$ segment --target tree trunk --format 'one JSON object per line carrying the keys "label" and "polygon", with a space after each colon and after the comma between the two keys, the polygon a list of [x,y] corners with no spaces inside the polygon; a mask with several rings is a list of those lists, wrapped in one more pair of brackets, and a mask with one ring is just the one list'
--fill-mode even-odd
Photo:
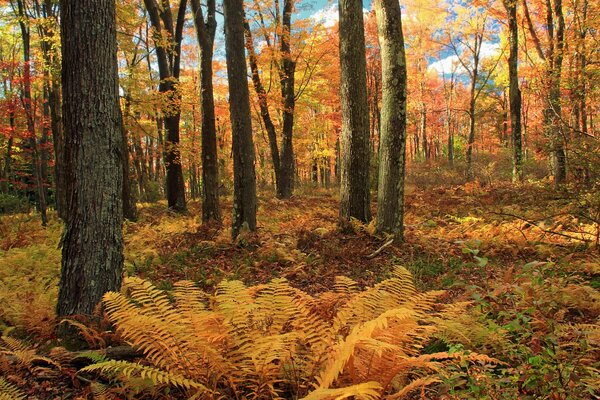
{"label": "tree trunk", "polygon": [[207,19],[205,23],[199,0],[192,0],[191,3],[200,51],[200,84],[202,119],[202,145],[202,175],[203,185],[202,222],[212,222],[221,223],[221,215],[219,203],[219,179],[215,113],[213,85],[212,79],[213,75],[212,63],[213,57],[213,47],[217,23],[215,17],[215,0],[208,0]]}
{"label": "tree trunk", "polygon": [[366,63],[362,0],[339,0],[340,66],[341,70],[340,83],[342,115],[341,157],[340,164],[341,182],[340,195],[340,218],[347,221],[352,217],[367,223],[371,218],[370,205],[369,158],[369,117],[366,84]]}
{"label": "tree trunk", "polygon": [[379,41],[381,50],[382,78],[381,140],[379,154],[379,168],[377,214],[377,229],[382,232],[393,233],[398,240],[403,240],[405,156],[406,150],[406,94],[407,74],[400,6],[396,0],[375,0],[374,5],[376,13]]}
{"label": "tree trunk", "polygon": [[35,119],[34,110],[32,105],[31,84],[30,38],[30,30],[28,25],[28,17],[25,11],[23,0],[17,0],[17,8],[16,12],[19,17],[19,23],[21,31],[23,47],[23,85],[21,98],[26,115],[28,140],[27,141],[29,150],[31,154],[31,164],[37,208],[40,213],[43,227],[47,225],[46,204],[46,198],[44,184],[42,177],[42,169],[40,155],[35,128]]}
{"label": "tree trunk", "polygon": [[80,314],[90,315],[106,291],[119,291],[122,279],[123,255],[122,220],[123,147],[122,140],[122,124],[119,102],[115,0],[61,0],[62,77],[64,126],[65,130],[65,163],[66,175],[71,181],[68,194],[68,210],[65,230],[62,241],[62,265],[57,310],[58,317]]}
{"label": "tree trunk", "polygon": [[295,74],[296,64],[291,55],[291,19],[294,6],[294,0],[284,0],[284,6],[282,18],[281,53],[282,60],[279,72],[280,78],[281,93],[283,102],[283,108],[282,112],[283,118],[281,150],[281,180],[278,194],[280,198],[289,198],[293,195],[294,179],[294,163],[293,140],[293,133],[295,102]]}
{"label": "tree trunk", "polygon": [[257,205],[256,190],[255,157],[253,141],[245,53],[244,30],[244,12],[242,0],[224,0],[227,71],[229,86],[230,116],[232,131],[232,148],[234,165],[234,197],[232,227],[232,237],[236,238],[243,226],[252,231],[256,230],[256,213]]}
{"label": "tree trunk", "polygon": [[[178,82],[180,70],[181,45],[187,0],[180,0],[177,19],[175,27],[173,26],[172,13],[168,2],[159,6],[155,0],[144,0],[152,27],[155,29],[155,45],[160,77],[159,92],[164,94],[170,109],[164,113],[164,125],[166,132],[166,138],[163,149],[166,169],[166,188],[168,207],[181,213],[186,210],[185,187],[179,147],[180,135],[179,125],[181,114],[180,102],[182,97],[177,88],[176,82]],[[171,42],[166,46],[162,43],[166,40]]]}
{"label": "tree trunk", "polygon": [[521,130],[521,92],[519,88],[518,75],[518,34],[517,5],[516,1],[510,0],[504,0],[504,5],[508,15],[509,39],[509,55],[508,59],[509,79],[509,95],[510,111],[513,163],[513,181],[523,181],[522,135]]}
{"label": "tree trunk", "polygon": [[[123,177],[122,192],[123,218],[132,221],[137,220],[137,212],[136,203],[131,191],[130,169],[129,150],[127,134],[127,130],[123,122],[123,118],[121,113],[121,121],[122,147],[121,151],[122,157],[122,171]],[[120,108],[118,112],[121,112]]]}

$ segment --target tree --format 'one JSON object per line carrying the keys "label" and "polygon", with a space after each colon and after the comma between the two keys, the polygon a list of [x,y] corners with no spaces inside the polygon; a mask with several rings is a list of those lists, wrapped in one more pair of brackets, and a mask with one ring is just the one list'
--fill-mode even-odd
{"label": "tree", "polygon": [[58,317],[78,314],[91,314],[106,291],[119,290],[122,278],[123,254],[122,221],[122,123],[119,105],[115,0],[61,0],[62,78],[66,176],[71,180],[68,193],[68,210],[62,242],[62,264],[57,311]]}
{"label": "tree", "polygon": [[[35,111],[33,106],[31,74],[31,33],[29,23],[29,16],[26,11],[26,3],[22,0],[16,0],[16,4],[11,1],[14,13],[18,19],[21,32],[23,55],[23,80],[21,94],[21,99],[26,116],[27,125],[28,149],[31,154],[31,167],[34,183],[36,203],[37,207],[40,212],[43,227],[47,225],[46,200],[47,196],[45,186],[43,171],[48,170],[41,161],[47,161],[47,155],[40,155],[40,150],[37,141],[35,118]],[[47,141],[47,136],[45,132],[46,136],[42,138],[42,142]]]}
{"label": "tree", "polygon": [[340,83],[342,118],[340,200],[340,216],[342,220],[348,220],[353,217],[365,223],[371,219],[370,205],[369,174],[369,111],[367,98],[365,44],[362,0],[339,0],[340,70]]}
{"label": "tree", "polygon": [[215,221],[220,224],[221,218],[219,203],[219,187],[217,146],[215,116],[214,96],[212,79],[213,75],[212,63],[213,59],[213,48],[217,24],[215,16],[216,12],[215,0],[208,0],[207,5],[207,16],[205,21],[199,0],[191,0],[194,23],[196,28],[197,39],[200,49],[200,86],[202,117],[202,145],[202,165],[203,191],[202,218],[203,222]]}
{"label": "tree", "polygon": [[518,34],[517,11],[517,0],[503,0],[503,4],[506,10],[508,18],[509,38],[509,55],[508,59],[509,79],[509,94],[511,129],[513,157],[513,181],[523,181],[523,175],[522,139],[521,130],[521,93],[519,88],[518,75]]}
{"label": "tree", "polygon": [[482,79],[480,75],[482,71],[482,50],[484,41],[489,33],[490,25],[489,16],[486,11],[477,8],[467,9],[463,6],[456,6],[455,10],[457,14],[455,18],[460,24],[456,32],[448,37],[449,45],[457,57],[460,64],[468,74],[469,78],[469,104],[467,112],[469,119],[469,129],[466,153],[467,173],[467,180],[474,180],[473,161],[473,150],[475,142],[476,120],[476,103],[483,89],[497,66],[499,57],[494,65],[490,68]]}
{"label": "tree", "polygon": [[545,105],[543,112],[544,120],[544,132],[550,143],[552,158],[552,166],[555,186],[566,183],[567,173],[566,167],[567,161],[563,131],[562,110],[560,98],[561,94],[561,82],[562,66],[564,55],[564,43],[565,23],[562,5],[562,0],[545,0],[546,18],[543,26],[547,36],[545,51],[534,26],[529,10],[527,0],[523,0],[525,19],[539,59],[545,64],[546,72],[544,86],[547,90]]}
{"label": "tree", "polygon": [[[268,105],[267,94],[261,81],[258,63],[250,26],[247,20],[245,22],[246,48],[248,52],[253,84],[258,97],[260,112],[268,136],[275,177],[277,198],[289,198],[293,195],[294,177],[294,160],[293,139],[294,117],[296,101],[295,83],[296,61],[292,55],[291,47],[292,23],[292,15],[295,5],[293,0],[283,0],[283,12],[279,9],[280,5],[279,1],[275,1],[274,22],[276,33],[275,40],[279,41],[279,52],[271,48],[271,52],[278,54],[274,61],[279,77],[281,96],[281,112],[282,116],[281,137],[281,151],[278,146],[275,126],[271,118]],[[257,11],[260,23],[260,27],[264,34],[264,41],[270,49],[273,44],[268,35],[264,17],[257,5]]]}
{"label": "tree", "polygon": [[404,195],[405,158],[406,148],[406,94],[407,72],[401,18],[400,6],[397,0],[375,0],[374,7],[376,12],[379,40],[381,51],[382,80],[381,135],[379,151],[379,160],[377,226],[379,231],[393,233],[399,241],[403,239]]}
{"label": "tree", "polygon": [[245,56],[244,25],[244,17],[243,0],[224,0],[225,27],[227,72],[229,88],[230,117],[232,133],[232,143],[234,178],[234,190],[232,228],[233,239],[237,236],[244,225],[251,231],[256,230],[256,214],[257,202],[256,193],[255,156],[252,131],[246,61]]}
{"label": "tree", "polygon": [[181,98],[177,85],[180,74],[181,48],[187,0],[180,0],[175,24],[173,20],[173,15],[169,0],[162,0],[160,5],[154,0],[144,0],[152,27],[154,31],[154,38],[160,78],[159,92],[164,95],[167,104],[163,107],[164,121],[166,132],[165,154],[166,174],[166,187],[168,207],[179,212],[186,210],[184,181],[179,147],[181,110],[180,102]]}

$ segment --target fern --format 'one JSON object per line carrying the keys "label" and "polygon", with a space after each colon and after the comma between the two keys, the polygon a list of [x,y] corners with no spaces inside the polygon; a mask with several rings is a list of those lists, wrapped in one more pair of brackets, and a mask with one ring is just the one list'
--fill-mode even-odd
{"label": "fern", "polygon": [[181,376],[163,371],[155,368],[131,362],[111,360],[104,362],[95,364],[82,368],[79,372],[92,372],[96,371],[107,374],[119,374],[129,378],[138,377],[144,379],[149,379],[153,382],[159,384],[172,386],[184,389],[197,389],[204,392],[210,392],[206,387],[199,383]]}
{"label": "fern", "polygon": [[[397,266],[391,278],[363,291],[349,278],[337,278],[334,292],[324,293],[316,297],[294,288],[284,279],[276,279],[265,285],[247,287],[238,281],[221,282],[213,296],[206,295],[189,280],[177,283],[172,294],[173,301],[149,283],[138,278],[126,278],[122,293],[106,293],[104,303],[108,316],[124,339],[143,352],[149,365],[101,360],[81,371],[103,373],[119,378],[125,386],[133,379],[144,379],[159,387],[173,386],[199,398],[227,398],[240,397],[250,399],[272,398],[342,399],[350,397],[372,399],[405,393],[436,382],[435,375],[444,363],[458,360],[458,354],[441,353],[433,355],[422,355],[423,346],[438,333],[449,330],[446,319],[460,314],[466,305],[459,305],[453,308],[436,307],[441,292],[418,293],[409,271]],[[473,354],[460,361],[469,362],[494,362],[489,358],[479,358]],[[452,325],[453,330],[461,330],[460,326]]]}
{"label": "fern", "polygon": [[17,387],[9,382],[4,378],[0,376],[0,400],[24,400],[27,396]]}

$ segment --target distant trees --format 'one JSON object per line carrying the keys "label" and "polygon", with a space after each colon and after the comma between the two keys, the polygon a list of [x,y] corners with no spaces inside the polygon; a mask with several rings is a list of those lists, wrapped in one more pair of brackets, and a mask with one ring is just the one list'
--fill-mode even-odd
{"label": "distant trees", "polygon": [[68,206],[62,243],[62,265],[57,310],[58,317],[76,314],[91,314],[106,291],[119,290],[122,278],[123,252],[122,225],[122,194],[123,170],[122,121],[119,104],[115,7],[115,0],[61,0],[62,78],[63,108],[65,139],[65,170],[70,182],[67,198]]}
{"label": "distant trees", "polygon": [[364,222],[371,220],[369,180],[370,149],[369,142],[369,111],[367,98],[365,44],[363,16],[363,6],[361,0],[340,0],[339,5],[340,87],[342,123],[340,168],[341,172],[340,183],[340,216],[342,220],[348,220],[352,217]]}
{"label": "distant trees", "polygon": [[244,225],[253,232],[256,228],[256,218],[257,200],[256,196],[255,155],[252,131],[245,51],[244,30],[244,18],[243,0],[224,0],[225,30],[227,69],[229,92],[230,117],[232,132],[232,144],[234,180],[232,235],[235,239]]}
{"label": "distant trees", "polygon": [[377,226],[379,231],[392,233],[401,241],[403,237],[405,158],[406,148],[406,95],[407,73],[400,5],[397,0],[375,0],[374,5],[376,13],[379,39],[381,51],[382,82],[381,133],[379,155]]}

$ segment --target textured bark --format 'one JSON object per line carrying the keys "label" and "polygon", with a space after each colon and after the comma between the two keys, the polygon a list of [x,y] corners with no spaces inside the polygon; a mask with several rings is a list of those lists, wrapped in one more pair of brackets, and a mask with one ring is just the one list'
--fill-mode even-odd
{"label": "textured bark", "polygon": [[226,51],[227,69],[229,89],[230,116],[232,131],[232,146],[234,166],[234,196],[232,227],[232,234],[234,239],[245,224],[250,231],[256,230],[256,214],[257,202],[256,193],[255,154],[252,136],[252,131],[245,51],[244,32],[244,13],[242,0],[224,0]]}
{"label": "textured bark", "polygon": [[295,74],[296,64],[292,57],[290,41],[291,35],[291,19],[294,6],[294,0],[284,0],[284,5],[282,19],[281,50],[282,61],[279,71],[280,78],[281,94],[283,101],[282,119],[283,117],[281,151],[281,179],[277,194],[281,198],[290,198],[293,192],[295,171],[294,166],[293,137],[293,133],[295,102]]}
{"label": "textured bark", "polygon": [[219,185],[216,128],[213,83],[213,71],[212,66],[214,41],[217,24],[215,17],[216,8],[214,0],[209,0],[207,4],[207,17],[205,22],[199,0],[191,0],[194,23],[196,27],[197,39],[200,49],[200,84],[202,119],[201,126],[202,138],[202,175],[203,185],[202,222],[221,222],[221,215],[219,203]]}
{"label": "textured bark", "polygon": [[[164,154],[166,170],[166,188],[168,207],[176,211],[182,212],[186,210],[185,189],[179,146],[180,136],[179,126],[181,114],[180,105],[181,95],[178,91],[176,84],[179,80],[180,68],[181,45],[187,0],[180,0],[176,24],[174,25],[170,4],[168,0],[161,0],[160,7],[156,0],[144,0],[151,24],[155,31],[155,45],[160,77],[159,92],[164,94],[170,108],[164,113],[164,124],[166,132],[166,139],[164,145]],[[168,46],[164,46],[163,42],[169,38],[173,42]]]}
{"label": "textured bark", "polygon": [[521,92],[519,88],[518,77],[518,32],[517,9],[517,4],[516,0],[504,0],[503,3],[508,15],[509,41],[509,55],[508,59],[509,77],[509,97],[512,145],[513,163],[513,181],[523,181],[522,137],[521,128]]}
{"label": "textured bark", "polygon": [[62,241],[62,265],[57,310],[58,317],[78,314],[91,314],[106,291],[119,291],[122,279],[123,253],[122,224],[122,124],[119,106],[115,0],[61,0],[62,77],[64,126],[65,130],[65,162],[66,174],[71,182],[68,194],[68,213]]}
{"label": "textured bark", "polygon": [[379,41],[381,50],[382,78],[381,141],[379,152],[379,165],[378,188],[377,229],[382,232],[393,233],[398,240],[403,240],[405,156],[406,150],[406,96],[407,74],[403,35],[401,21],[401,10],[397,0],[375,0],[374,5],[376,13]]}
{"label": "textured bark", "polygon": [[363,10],[362,0],[340,0],[339,5],[340,63],[341,71],[340,82],[342,117],[341,156],[340,163],[341,182],[340,195],[340,218],[347,221],[352,217],[367,223],[371,218],[370,212],[369,163],[369,117],[366,84],[366,67]]}

